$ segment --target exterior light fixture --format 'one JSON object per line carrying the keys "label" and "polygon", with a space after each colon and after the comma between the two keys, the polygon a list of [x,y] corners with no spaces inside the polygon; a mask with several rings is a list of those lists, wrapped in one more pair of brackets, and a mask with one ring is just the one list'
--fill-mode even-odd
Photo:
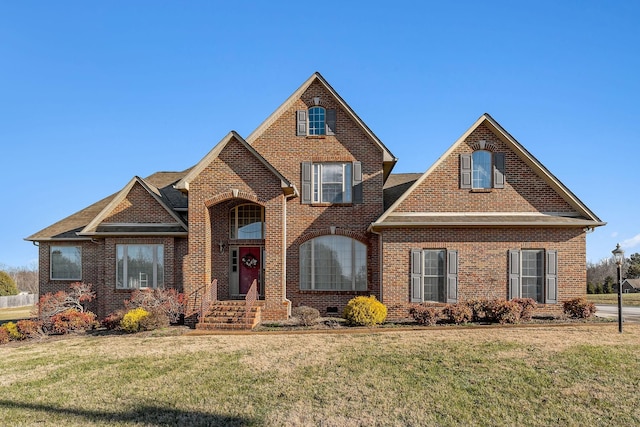
{"label": "exterior light fixture", "polygon": [[618,243],[616,249],[612,251],[614,260],[617,266],[618,290],[618,325],[619,333],[623,333],[623,329],[622,322],[623,322],[622,315],[622,266],[624,262],[624,249],[623,251]]}

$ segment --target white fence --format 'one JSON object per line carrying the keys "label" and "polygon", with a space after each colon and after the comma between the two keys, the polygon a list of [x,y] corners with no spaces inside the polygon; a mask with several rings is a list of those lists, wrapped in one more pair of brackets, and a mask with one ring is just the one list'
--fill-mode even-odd
{"label": "white fence", "polygon": [[0,296],[0,308],[9,308],[25,306],[34,305],[36,301],[36,294],[28,294],[23,294],[8,296]]}

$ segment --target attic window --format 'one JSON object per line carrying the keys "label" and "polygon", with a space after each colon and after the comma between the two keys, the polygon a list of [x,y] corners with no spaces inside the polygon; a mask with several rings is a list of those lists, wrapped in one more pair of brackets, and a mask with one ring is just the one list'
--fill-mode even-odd
{"label": "attic window", "polygon": [[470,154],[460,154],[460,189],[479,189],[504,188],[505,180],[505,153],[493,153],[487,150],[479,149]]}
{"label": "attic window", "polygon": [[296,111],[296,136],[315,136],[334,135],[335,133],[336,121],[336,109],[326,109],[318,105],[314,105],[307,110],[300,110]]}

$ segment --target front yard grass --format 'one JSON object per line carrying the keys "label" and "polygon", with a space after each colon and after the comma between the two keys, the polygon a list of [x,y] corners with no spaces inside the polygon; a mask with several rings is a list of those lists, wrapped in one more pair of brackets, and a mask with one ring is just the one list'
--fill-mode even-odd
{"label": "front yard grass", "polygon": [[[587,300],[596,304],[604,304],[617,305],[618,297],[617,293],[613,293],[609,294],[587,294]],[[623,306],[640,306],[640,293],[624,293],[622,296],[622,302]]]}
{"label": "front yard grass", "polygon": [[456,327],[406,331],[310,334],[258,333],[240,335],[170,336],[154,333],[130,335],[86,336],[0,346],[0,419],[4,425],[129,426],[209,425],[256,426],[304,425],[343,426],[380,425],[499,426],[581,426],[640,425],[640,359],[640,325],[627,325],[624,334],[618,334],[615,324],[586,324],[565,326],[509,327]]}
{"label": "front yard grass", "polygon": [[0,324],[10,320],[17,320],[30,318],[34,309],[33,305],[29,306],[10,308],[0,308]]}

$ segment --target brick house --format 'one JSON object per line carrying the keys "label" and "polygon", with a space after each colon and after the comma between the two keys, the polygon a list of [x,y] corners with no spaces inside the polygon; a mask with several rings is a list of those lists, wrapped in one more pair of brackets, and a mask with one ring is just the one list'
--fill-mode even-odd
{"label": "brick house", "polygon": [[409,304],[422,302],[447,303],[478,297],[502,298],[533,297],[541,312],[558,312],[563,301],[586,293],[586,232],[605,224],[490,116],[484,113],[424,174],[391,174],[397,159],[319,73],[315,73],[245,139],[232,131],[194,166],[182,172],[159,172],[146,178],[134,177],[122,190],[26,238],[39,244],[40,294],[67,288],[71,281],[93,283],[97,296],[92,308],[100,318],[117,309],[138,288],[173,287],[195,299],[215,279],[215,300],[240,300],[250,293],[255,281],[262,320],[287,319],[293,306],[310,305],[324,314],[340,313],[348,300],[357,295],[375,295],[388,306],[391,319],[405,317]]}

